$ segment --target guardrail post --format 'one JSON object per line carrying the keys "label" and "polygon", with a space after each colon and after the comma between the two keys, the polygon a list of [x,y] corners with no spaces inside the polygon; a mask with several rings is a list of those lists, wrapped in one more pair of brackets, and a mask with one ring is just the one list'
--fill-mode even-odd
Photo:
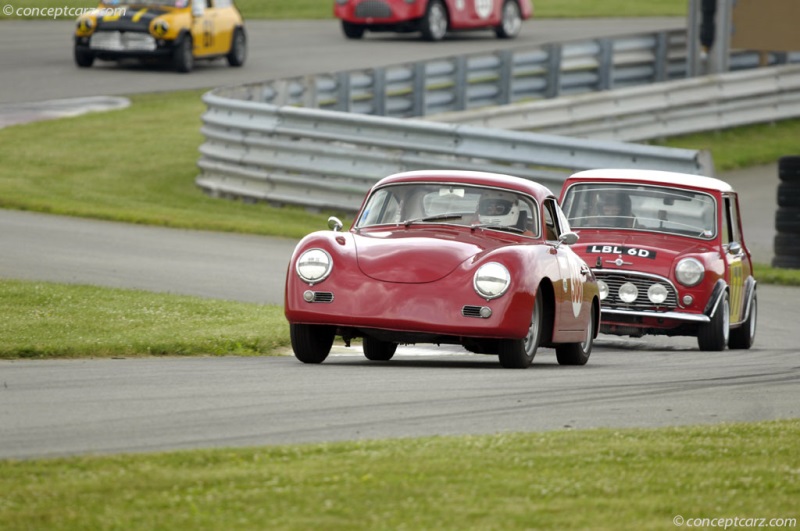
{"label": "guardrail post", "polygon": [[373,71],[373,78],[372,82],[373,92],[373,110],[375,115],[384,116],[386,115],[386,72],[384,68],[375,68]]}
{"label": "guardrail post", "polygon": [[349,112],[351,107],[350,72],[339,72],[336,74],[337,84],[337,101],[335,107],[336,110],[345,112]]}
{"label": "guardrail post", "polygon": [[598,83],[597,90],[600,91],[613,89],[613,43],[608,39],[601,39],[597,41],[599,46],[598,59]]}
{"label": "guardrail post", "polygon": [[467,65],[467,57],[462,55],[455,58],[454,73],[454,81],[455,87],[454,102],[455,110],[460,111],[467,109],[467,90],[468,86]]}
{"label": "guardrail post", "polygon": [[303,106],[309,108],[317,108],[317,87],[316,76],[310,75],[305,78],[303,85],[304,89],[303,100]]}
{"label": "guardrail post", "polygon": [[547,54],[547,60],[548,70],[546,76],[546,83],[545,98],[556,98],[560,95],[561,73],[562,45],[558,44],[550,44],[545,47]]}
{"label": "guardrail post", "polygon": [[422,62],[415,62],[413,68],[413,80],[412,107],[411,112],[412,116],[424,116],[426,113],[425,104],[426,82],[426,63]]}
{"label": "guardrail post", "polygon": [[512,50],[504,50],[499,53],[500,61],[500,67],[498,83],[499,83],[498,98],[497,104],[504,105],[511,103],[513,91],[513,66],[514,60]]}
{"label": "guardrail post", "polygon": [[667,32],[659,32],[656,37],[656,44],[654,52],[654,82],[659,82],[667,80],[668,48],[668,36]]}

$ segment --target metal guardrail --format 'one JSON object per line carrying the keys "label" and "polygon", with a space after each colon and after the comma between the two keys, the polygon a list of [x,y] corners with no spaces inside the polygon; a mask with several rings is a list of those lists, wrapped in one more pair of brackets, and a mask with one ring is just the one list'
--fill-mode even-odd
{"label": "metal guardrail", "polygon": [[[689,78],[686,30],[678,30],[550,44],[537,47],[458,56],[399,65],[268,81],[237,87],[230,97],[251,101],[383,116],[412,117],[541,99],[549,99]],[[800,53],[776,53],[765,55],[750,50],[733,53],[730,59],[731,71],[757,68],[761,66],[800,62]]]}
{"label": "metal guardrail", "polygon": [[[208,107],[201,132],[206,136],[198,165],[201,171],[195,182],[211,195],[327,209],[356,210],[368,188],[385,175],[400,171],[431,168],[455,168],[504,172],[535,180],[557,190],[570,172],[597,167],[649,168],[713,175],[712,158],[704,152],[477,127],[410,120],[404,118],[540,99],[557,106],[564,97],[603,91],[614,93],[627,87],[657,85],[687,77],[686,31],[677,30],[650,34],[597,39],[418,62],[412,64],[264,82],[214,90],[203,97]],[[800,54],[762,54],[747,52],[734,54],[730,62],[733,70],[753,69],[768,64],[800,63]]]}
{"label": "metal guardrail", "polygon": [[366,191],[382,177],[400,171],[435,168],[461,168],[509,173],[541,182],[557,191],[568,174],[576,170],[598,167],[614,167],[664,169],[700,174],[712,174],[710,159],[699,151],[580,139],[533,133],[507,131],[470,126],[434,123],[418,120],[381,117],[242,101],[228,97],[224,88],[203,95],[209,110],[204,114],[202,132],[207,139],[200,149],[202,156],[198,163],[201,173],[195,182],[211,195],[351,211],[359,207]]}
{"label": "metal guardrail", "polygon": [[800,116],[800,64],[757,69],[587,94],[577,96],[441,114],[429,117],[432,121],[464,124],[512,130],[523,130],[576,137],[631,142],[751,124],[777,121]]}

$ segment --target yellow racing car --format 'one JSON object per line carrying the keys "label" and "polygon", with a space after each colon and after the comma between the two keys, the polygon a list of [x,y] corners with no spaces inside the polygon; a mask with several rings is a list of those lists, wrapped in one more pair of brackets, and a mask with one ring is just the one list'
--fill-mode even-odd
{"label": "yellow racing car", "polygon": [[75,36],[74,59],[79,67],[91,67],[96,59],[113,61],[129,58],[160,58],[171,62],[176,71],[190,73],[196,60],[203,59],[225,58],[231,66],[240,66],[245,62],[247,51],[246,33],[242,17],[232,0],[105,0],[95,9],[82,15],[77,21]]}

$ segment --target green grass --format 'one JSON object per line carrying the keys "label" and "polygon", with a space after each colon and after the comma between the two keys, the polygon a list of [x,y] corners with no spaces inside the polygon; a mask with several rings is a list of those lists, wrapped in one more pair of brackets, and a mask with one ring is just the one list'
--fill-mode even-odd
{"label": "green grass", "polygon": [[[601,2],[596,0],[534,0],[535,18],[620,17],[663,16],[686,16],[687,0],[651,0],[644,2],[633,0],[605,0]],[[246,19],[327,19],[333,17],[333,0],[236,0],[237,5]],[[30,8],[93,7],[99,3],[86,0],[19,0],[11,4],[16,8]],[[10,17],[0,13],[0,19],[18,18],[15,13]]]}
{"label": "green grass", "polygon": [[800,495],[800,420],[656,429],[595,430],[412,439],[326,444],[23,461],[0,461],[0,525],[7,530],[147,529],[181,530],[256,529],[338,530],[377,529],[451,529],[455,530],[566,529],[677,529],[673,518],[798,518],[797,500]]}
{"label": "green grass", "polygon": [[203,140],[200,130],[200,118],[206,107],[201,100],[202,91],[134,95],[130,108],[104,113],[95,113],[72,118],[14,126],[0,130],[0,202],[0,208],[19,209],[126,222],[196,229],[239,232],[299,238],[310,232],[327,227],[327,214],[313,213],[300,208],[272,208],[265,204],[253,204],[209,198],[193,183],[197,175],[198,148]]}
{"label": "green grass", "polygon": [[284,317],[282,307],[241,303],[129,290],[0,279],[0,359],[40,358],[47,359],[61,358],[199,355],[256,355],[273,354],[276,350],[289,344],[288,325]]}

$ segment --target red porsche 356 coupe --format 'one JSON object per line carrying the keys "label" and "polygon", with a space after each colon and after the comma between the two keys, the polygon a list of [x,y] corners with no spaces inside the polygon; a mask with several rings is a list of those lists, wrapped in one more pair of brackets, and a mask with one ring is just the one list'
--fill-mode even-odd
{"label": "red porsche 356 coupe", "polygon": [[555,348],[559,364],[582,365],[588,362],[600,317],[599,291],[590,267],[569,248],[577,241],[555,197],[547,188],[525,179],[499,174],[459,171],[416,171],[387,176],[371,188],[348,232],[335,217],[330,220],[331,230],[314,232],[300,241],[291,259],[286,282],[285,305],[294,355],[304,363],[321,363],[328,357],[335,337],[340,335],[349,347],[351,339],[362,337],[365,358],[386,361],[393,357],[399,344],[458,344],[475,353],[497,355],[502,366],[510,368],[528,368],[539,346]]}

